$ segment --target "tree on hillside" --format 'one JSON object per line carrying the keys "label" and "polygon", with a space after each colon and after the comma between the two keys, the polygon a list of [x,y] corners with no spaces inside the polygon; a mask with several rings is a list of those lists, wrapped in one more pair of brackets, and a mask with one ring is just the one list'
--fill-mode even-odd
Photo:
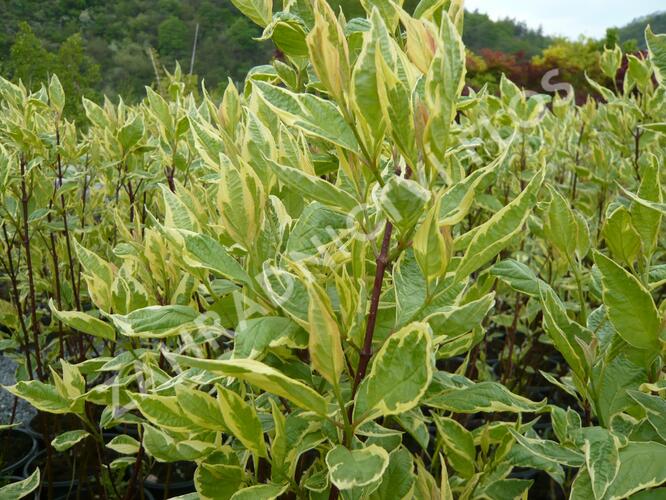
{"label": "tree on hillside", "polygon": [[34,33],[27,22],[21,22],[19,25],[19,30],[14,43],[10,49],[10,56],[7,69],[11,78],[15,81],[21,80],[24,84],[34,90],[43,82],[47,80],[53,65],[54,56],[45,49],[42,43]]}
{"label": "tree on hillside", "polygon": [[187,55],[192,42],[188,28],[186,24],[178,18],[172,15],[163,21],[158,28],[158,50],[163,59],[182,62]]}
{"label": "tree on hillside", "polygon": [[47,82],[51,74],[57,74],[67,96],[65,111],[66,116],[73,118],[78,118],[83,116],[81,97],[85,95],[90,98],[94,98],[96,94],[95,89],[100,80],[100,72],[99,67],[92,58],[86,55],[82,39],[79,34],[72,35],[61,44],[56,53],[52,53],[46,49],[27,23],[20,23],[19,32],[14,43],[10,49],[10,57],[7,70],[11,79],[15,81],[21,81],[33,90],[38,88],[43,82]]}
{"label": "tree on hillside", "polygon": [[95,89],[101,78],[99,65],[91,58],[85,54],[83,41],[80,34],[75,34],[66,39],[59,48],[54,61],[53,72],[58,75],[66,96],[73,96],[66,101],[65,114],[71,116],[84,116],[81,101],[82,95],[94,99],[96,94]]}

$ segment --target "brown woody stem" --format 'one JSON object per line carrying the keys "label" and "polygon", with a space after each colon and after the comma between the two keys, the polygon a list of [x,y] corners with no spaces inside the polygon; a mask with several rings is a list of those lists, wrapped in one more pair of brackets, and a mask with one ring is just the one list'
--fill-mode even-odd
{"label": "brown woody stem", "polygon": [[23,243],[26,254],[26,260],[29,290],[29,299],[31,319],[31,327],[33,334],[33,340],[35,352],[37,376],[40,380],[44,381],[44,373],[41,358],[39,339],[39,325],[37,317],[36,292],[34,281],[34,273],[32,260],[29,227],[29,204],[30,196],[28,193],[26,179],[26,162],[22,157],[20,161],[21,179],[21,194],[22,220],[23,226],[22,231]]}
{"label": "brown woody stem", "polygon": [[393,227],[391,223],[387,221],[385,227],[381,250],[376,262],[376,269],[367,324],[365,333],[364,342],[360,355],[358,367],[356,371],[352,393],[352,400],[355,395],[360,383],[365,376],[369,362],[372,356],[372,345],[383,281],[386,269],[389,262],[389,251]]}

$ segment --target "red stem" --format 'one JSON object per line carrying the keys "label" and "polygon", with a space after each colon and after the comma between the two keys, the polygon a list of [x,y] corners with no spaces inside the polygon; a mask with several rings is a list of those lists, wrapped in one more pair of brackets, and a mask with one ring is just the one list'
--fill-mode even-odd
{"label": "red stem", "polygon": [[31,320],[31,324],[36,361],[36,367],[38,378],[43,381],[44,377],[39,342],[39,325],[36,312],[36,294],[34,280],[29,231],[28,218],[29,218],[28,207],[30,197],[27,190],[25,164],[23,157],[20,161],[21,179],[21,199],[23,222],[23,243],[26,253],[26,260],[28,277]]}
{"label": "red stem", "polygon": [[383,281],[386,269],[389,262],[388,256],[393,228],[392,224],[387,221],[385,227],[381,250],[376,262],[376,269],[367,324],[365,334],[363,347],[360,354],[360,358],[354,381],[351,398],[353,399],[360,383],[365,376],[369,362],[373,354],[372,347],[372,343],[376,322]]}

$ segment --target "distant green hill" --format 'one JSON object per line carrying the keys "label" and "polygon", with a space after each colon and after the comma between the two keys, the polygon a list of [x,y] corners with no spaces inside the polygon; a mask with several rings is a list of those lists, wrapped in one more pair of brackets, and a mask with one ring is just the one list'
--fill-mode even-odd
{"label": "distant green hill", "polygon": [[653,32],[658,33],[662,33],[666,32],[666,11],[662,11],[646,16],[635,19],[623,27],[619,28],[619,36],[621,41],[624,42],[634,39],[638,44],[639,48],[646,49],[646,46],[644,34],[645,29],[648,24],[651,26]]}
{"label": "distant green hill", "polygon": [[541,28],[535,29],[530,28],[525,24],[509,18],[494,21],[487,15],[476,11],[466,11],[463,38],[467,47],[476,53],[482,49],[488,49],[513,54],[521,52],[530,57],[538,54],[552,43],[553,39],[543,34]]}
{"label": "distant green hill", "polygon": [[226,82],[227,76],[240,81],[251,67],[270,60],[274,50],[270,43],[258,43],[252,39],[261,35],[261,29],[239,13],[229,0],[0,0],[0,9],[3,13],[0,28],[0,68],[4,74],[11,71],[8,62],[11,47],[19,30],[19,22],[26,21],[46,48],[54,53],[68,37],[77,33],[82,35],[87,54],[100,66],[99,90],[107,94],[120,94],[131,100],[144,94],[143,85],[149,85],[156,75],[147,49],[155,49],[159,54],[160,62],[172,71],[176,60],[180,62],[185,71],[189,70],[192,47],[197,23],[200,27],[193,72],[206,79],[211,88]]}
{"label": "distant green hill", "polygon": [[[93,91],[110,95],[120,95],[131,101],[143,96],[143,87],[155,80],[154,66],[148,53],[151,48],[159,55],[159,63],[172,70],[176,61],[188,72],[196,25],[199,29],[193,72],[205,80],[210,90],[224,85],[228,77],[240,81],[252,66],[269,62],[275,51],[270,43],[258,43],[253,39],[261,35],[261,29],[239,13],[229,0],[0,0],[2,19],[0,26],[0,73],[10,77],[29,74],[32,80],[38,80],[55,71],[61,73],[75,61],[82,76],[73,77],[72,88],[84,77]],[[466,13],[464,41],[471,50],[478,52],[484,49],[513,54],[521,53],[527,58],[538,54],[552,43],[553,39],[544,35],[541,29],[529,28],[523,23],[510,19],[494,21],[485,14],[475,11]],[[650,22],[655,32],[666,32],[666,11],[635,20],[619,30],[620,40],[636,39],[641,45],[645,25]],[[362,14],[360,0],[329,0],[335,9],[342,8],[348,18]],[[24,36],[21,49],[11,56],[11,48],[27,27],[20,22],[27,22],[34,35]],[[404,0],[405,9],[411,10],[418,4],[418,0]],[[82,58],[77,51],[83,50],[86,57]]]}

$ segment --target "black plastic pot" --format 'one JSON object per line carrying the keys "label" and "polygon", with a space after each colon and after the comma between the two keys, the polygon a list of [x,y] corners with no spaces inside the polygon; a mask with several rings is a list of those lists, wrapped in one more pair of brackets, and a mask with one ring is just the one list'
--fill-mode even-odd
{"label": "black plastic pot", "polygon": [[36,439],[30,432],[17,428],[0,431],[0,452],[3,456],[2,464],[5,466],[0,470],[0,477],[9,476],[16,472],[20,474],[24,465],[32,459],[37,454],[38,444]]}
{"label": "black plastic pot", "polygon": [[[80,484],[79,477],[67,480],[63,479],[57,480],[53,482],[53,492],[55,500],[72,500],[77,498],[77,490]],[[46,451],[42,450],[33,457],[33,459],[26,463],[23,472],[25,478],[34,471],[37,462],[45,457]],[[42,483],[34,498],[38,499],[46,496],[48,485],[45,474],[42,466]],[[84,499],[93,499],[88,485],[83,483],[79,498]],[[144,500],[155,500],[153,493],[144,486]],[[95,479],[93,475],[89,475],[87,478],[87,484],[95,484]],[[136,499],[141,498],[137,494]]]}
{"label": "black plastic pot", "polygon": [[24,478],[19,476],[9,476],[1,475],[0,473],[0,487],[1,487],[17,482],[21,481],[26,478]]}
{"label": "black plastic pot", "polygon": [[74,415],[55,415],[43,413],[38,413],[35,417],[30,420],[25,430],[33,435],[39,440],[43,439],[43,431],[42,427],[43,423],[40,419],[46,419],[49,424],[49,432],[53,433],[54,436],[66,431],[74,430],[80,428],[80,422]]}
{"label": "black plastic pot", "polygon": [[136,425],[121,424],[108,429],[104,432],[105,437],[107,435],[114,437],[118,435],[127,435],[138,439],[139,435]]}
{"label": "black plastic pot", "polygon": [[[60,479],[53,481],[53,487],[54,497],[57,498],[62,495],[66,495],[70,490],[75,492],[80,482],[79,478],[80,476],[77,471],[77,477],[66,479]],[[30,460],[26,462],[23,468],[23,473],[24,477],[27,477],[34,472],[35,469],[41,465],[39,462],[45,459],[46,454],[46,450],[42,450],[33,456]],[[42,467],[41,473],[42,480],[39,491],[45,492],[47,490],[48,486],[47,476],[43,466]],[[94,482],[94,477],[91,473],[87,478],[89,482]],[[54,454],[54,458],[59,457],[62,461],[63,457],[63,454]],[[58,465],[56,461],[54,468]],[[36,494],[35,498],[39,498]]]}
{"label": "black plastic pot", "polygon": [[[196,465],[191,462],[176,462],[171,464],[156,463],[153,467],[152,473],[147,476],[144,481],[144,485],[145,489],[151,491],[157,500],[190,493],[195,491],[193,476]],[[168,467],[171,466],[170,479],[167,484],[166,478],[168,474]],[[158,471],[154,471],[155,467],[157,467]]]}
{"label": "black plastic pot", "polygon": [[465,361],[465,358],[461,356],[455,356],[450,358],[440,359],[437,362],[437,368],[441,370],[446,371],[451,373],[456,371],[459,366]]}
{"label": "black plastic pot", "polygon": [[514,468],[509,477],[511,478],[527,480],[536,478],[539,472],[539,471],[535,469],[523,468]]}
{"label": "black plastic pot", "polygon": [[549,402],[552,402],[558,390],[558,388],[554,386],[543,386],[531,385],[526,388],[527,397],[535,401],[540,401],[547,398]]}

